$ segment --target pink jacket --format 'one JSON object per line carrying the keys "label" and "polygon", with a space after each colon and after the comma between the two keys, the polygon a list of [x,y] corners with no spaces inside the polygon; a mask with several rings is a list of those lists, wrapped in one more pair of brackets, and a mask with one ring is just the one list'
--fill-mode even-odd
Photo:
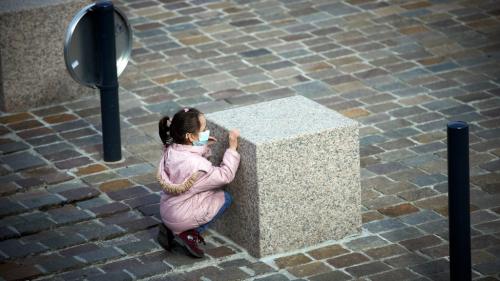
{"label": "pink jacket", "polygon": [[240,160],[240,155],[236,150],[230,149],[226,150],[220,167],[214,166],[205,157],[211,156],[211,150],[207,145],[203,146],[182,145],[173,143],[165,149],[158,168],[157,178],[162,188],[160,204],[160,212],[163,223],[176,234],[195,228],[206,223],[212,219],[223,205],[224,201],[223,191],[217,189],[229,183],[234,179]]}

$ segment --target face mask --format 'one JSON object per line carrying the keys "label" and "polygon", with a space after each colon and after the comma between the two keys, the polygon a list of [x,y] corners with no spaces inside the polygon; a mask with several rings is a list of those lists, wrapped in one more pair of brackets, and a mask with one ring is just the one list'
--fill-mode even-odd
{"label": "face mask", "polygon": [[199,136],[199,140],[194,142],[193,141],[193,146],[202,146],[207,144],[208,143],[209,135],[210,131],[208,130],[205,131],[200,133]]}

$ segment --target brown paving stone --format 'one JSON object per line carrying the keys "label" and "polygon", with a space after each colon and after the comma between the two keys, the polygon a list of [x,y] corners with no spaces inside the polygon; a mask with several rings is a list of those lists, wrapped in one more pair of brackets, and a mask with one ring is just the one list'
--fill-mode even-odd
{"label": "brown paving stone", "polygon": [[159,84],[166,84],[174,81],[186,79],[186,77],[181,74],[173,74],[160,77],[159,77],[152,80]]}
{"label": "brown paving stone", "polygon": [[217,258],[229,256],[235,254],[234,250],[228,247],[224,246],[222,246],[218,247],[205,250],[206,254],[207,254],[214,258]]}
{"label": "brown paving stone", "polygon": [[[370,211],[362,213],[362,223],[366,223],[377,220],[380,220],[384,218],[385,217],[378,212],[374,211]],[[362,196],[362,198],[367,198],[364,196]]]}
{"label": "brown paving stone", "polygon": [[92,165],[81,167],[76,171],[76,175],[78,175],[79,176],[92,174],[104,171],[105,170],[107,170],[107,168],[101,164],[92,164]]}
{"label": "brown paving stone", "polygon": [[356,277],[359,277],[373,274],[389,270],[391,268],[385,264],[379,261],[374,261],[376,262],[366,263],[368,264],[357,265],[352,267],[346,268],[346,272],[347,272]]}
{"label": "brown paving stone", "polygon": [[330,268],[322,262],[316,261],[317,262],[312,262],[307,264],[299,265],[288,269],[288,272],[297,277],[305,277],[331,271],[331,268]]}
{"label": "brown paving stone", "polygon": [[25,112],[21,113],[20,113],[4,116],[0,116],[0,123],[4,124],[8,124],[15,123],[23,121],[34,118],[34,116],[29,113]]}
{"label": "brown paving stone", "polygon": [[117,180],[109,181],[101,184],[99,187],[100,190],[107,193],[108,192],[110,192],[124,189],[128,187],[132,186],[132,184],[129,180],[125,179],[119,179]]}
{"label": "brown paving stone", "polygon": [[437,237],[438,236],[432,235],[427,235],[422,237],[411,239],[406,240],[399,242],[399,243],[406,248],[411,251],[418,250],[432,246],[435,246],[442,243],[442,240]]}
{"label": "brown paving stone", "polygon": [[180,42],[186,45],[197,45],[213,41],[210,38],[202,35],[198,36],[194,36],[186,37],[179,39]]}
{"label": "brown paving stone", "polygon": [[423,26],[419,25],[420,26],[414,26],[402,28],[400,30],[401,33],[408,35],[425,32],[428,32],[429,30]]}
{"label": "brown paving stone", "polygon": [[407,203],[403,203],[395,206],[391,206],[379,209],[377,210],[381,213],[387,216],[394,217],[395,217],[412,213],[416,212],[420,210],[411,204]]}
{"label": "brown paving stone", "polygon": [[281,257],[274,260],[274,261],[279,268],[291,267],[294,266],[307,263],[311,261],[312,260],[308,257],[302,254],[296,254],[296,255]]}
{"label": "brown paving stone", "polygon": [[404,248],[396,244],[392,244],[390,245],[384,246],[377,248],[373,248],[366,251],[365,253],[369,256],[375,259],[380,259],[403,254],[407,252]]}
{"label": "brown paving stone", "polygon": [[25,121],[18,122],[16,123],[12,123],[9,125],[8,126],[9,128],[16,131],[20,131],[30,129],[41,127],[44,125],[40,122],[36,120],[27,120]]}
{"label": "brown paving stone", "polygon": [[25,130],[23,131],[18,133],[17,135],[22,138],[24,139],[28,139],[47,135],[55,133],[53,132],[55,131],[51,129],[46,127],[45,127],[34,128],[36,129]]}
{"label": "brown paving stone", "polygon": [[339,245],[332,245],[328,246],[317,249],[307,252],[307,254],[318,260],[340,255],[348,252],[349,251]]}
{"label": "brown paving stone", "polygon": [[347,117],[352,118],[367,116],[371,114],[367,111],[361,108],[352,108],[350,109],[344,110],[340,112],[342,114]]}
{"label": "brown paving stone", "polygon": [[6,280],[22,280],[31,279],[36,277],[42,275],[42,273],[38,268],[33,265],[27,265],[19,264],[12,262],[7,262],[9,263],[4,263],[0,265],[0,277]]}
{"label": "brown paving stone", "polygon": [[53,124],[71,121],[77,119],[78,119],[78,117],[72,114],[63,113],[63,114],[54,115],[50,116],[44,117],[44,121],[48,123]]}
{"label": "brown paving stone", "polygon": [[369,258],[364,255],[360,253],[350,253],[348,254],[347,254],[330,259],[327,260],[328,263],[337,268],[342,268],[358,264],[365,262],[369,260]]}

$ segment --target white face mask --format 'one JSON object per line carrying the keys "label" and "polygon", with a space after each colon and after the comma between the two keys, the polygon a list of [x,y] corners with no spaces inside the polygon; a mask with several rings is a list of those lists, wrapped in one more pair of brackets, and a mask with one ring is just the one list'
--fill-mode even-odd
{"label": "white face mask", "polygon": [[207,144],[208,142],[210,132],[209,130],[205,130],[205,131],[200,133],[199,136],[199,140],[194,142],[193,141],[193,146],[202,146]]}

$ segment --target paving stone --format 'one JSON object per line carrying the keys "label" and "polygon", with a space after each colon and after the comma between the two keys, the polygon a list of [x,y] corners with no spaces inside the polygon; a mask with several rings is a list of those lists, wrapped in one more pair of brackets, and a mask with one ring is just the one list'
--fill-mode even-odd
{"label": "paving stone", "polygon": [[302,254],[298,254],[296,255],[288,256],[279,258],[275,260],[274,261],[279,268],[282,268],[295,266],[307,263],[311,261],[311,259],[306,256]]}
{"label": "paving stone", "polygon": [[106,247],[108,248],[102,248],[95,250],[83,253],[75,256],[75,258],[82,261],[83,262],[90,263],[97,262],[101,262],[109,259],[116,258],[122,255],[122,253],[111,247]]}
{"label": "paving stone", "polygon": [[293,275],[297,277],[305,277],[322,273],[330,271],[330,268],[323,263],[318,261],[314,262],[313,262],[296,266],[289,268],[288,271],[289,272]]}
{"label": "paving stone", "polygon": [[346,243],[346,246],[350,249],[354,251],[363,250],[383,246],[387,244],[388,243],[384,240],[376,236],[368,236],[366,237],[358,238]]}
{"label": "paving stone", "polygon": [[441,259],[436,260],[410,267],[411,270],[417,273],[427,276],[438,273],[443,272],[449,271],[449,262],[445,260]]}
{"label": "paving stone", "polygon": [[87,277],[86,280],[98,281],[100,280],[104,281],[115,280],[133,280],[133,279],[130,275],[125,272],[121,271],[117,272],[107,272],[105,273],[92,275]]}
{"label": "paving stone", "polygon": [[349,252],[341,246],[339,245],[331,245],[324,247],[320,248],[307,252],[308,255],[318,260],[328,258]]}
{"label": "paving stone", "polygon": [[52,209],[47,212],[52,220],[53,220],[58,224],[62,224],[73,223],[93,218],[93,216],[84,211],[78,209],[70,205],[67,205],[60,208],[54,209]]}
{"label": "paving stone", "polygon": [[159,203],[160,201],[160,195],[156,194],[148,194],[148,195],[136,197],[136,198],[125,200],[124,203],[128,205],[131,208],[138,208],[145,205]]}
{"label": "paving stone", "polygon": [[137,267],[132,267],[126,270],[131,273],[134,277],[139,278],[143,278],[159,274],[163,274],[170,271],[171,267],[166,264],[162,262],[158,262],[144,263],[144,264]]}
{"label": "paving stone", "polygon": [[320,281],[337,280],[341,281],[342,280],[351,280],[352,278],[351,276],[343,272],[339,271],[331,271],[333,272],[329,272],[309,277],[309,280],[316,281]]}
{"label": "paving stone", "polygon": [[30,243],[22,244],[17,240],[11,239],[0,242],[0,249],[3,254],[9,259],[14,259],[36,254],[43,252],[47,250],[47,248],[39,243],[34,242]]}
{"label": "paving stone", "polygon": [[357,265],[352,267],[346,268],[346,272],[356,277],[360,277],[377,273],[389,270],[391,268],[383,263],[378,261],[374,262],[368,263],[367,264]]}
{"label": "paving stone", "polygon": [[397,268],[404,268],[415,265],[424,263],[428,261],[429,260],[415,253],[409,253],[403,255],[384,260],[384,263]]}
{"label": "paving stone", "polygon": [[103,239],[107,239],[115,237],[124,233],[125,231],[115,225],[109,225],[101,226],[95,222],[91,221],[90,222],[86,222],[64,227],[59,229],[62,233],[67,232],[75,232],[83,235],[86,239],[90,240]]}
{"label": "paving stone", "polygon": [[42,259],[38,259],[37,264],[38,265],[43,268],[45,272],[50,273],[58,272],[80,267],[84,264],[77,260],[72,257],[63,257],[59,255],[55,254],[50,255],[46,256]]}
{"label": "paving stone", "polygon": [[437,237],[433,235],[428,235],[417,238],[410,239],[399,242],[399,243],[405,247],[410,250],[416,250],[425,248],[430,246],[434,246],[442,243],[442,240]]}
{"label": "paving stone", "polygon": [[65,199],[59,196],[42,191],[32,191],[34,192],[19,193],[11,197],[11,200],[17,201],[23,205],[30,209],[42,208],[60,204],[66,201]]}
{"label": "paving stone", "polygon": [[390,218],[392,219],[387,219],[368,223],[363,226],[365,228],[369,231],[374,233],[392,230],[395,229],[404,227],[405,225],[398,220],[394,219]]}
{"label": "paving stone", "polygon": [[7,198],[3,197],[1,198],[0,199],[0,216],[4,217],[5,216],[20,213],[26,210],[26,208],[22,205],[12,201]]}
{"label": "paving stone", "polygon": [[9,263],[5,263],[1,265],[0,270],[0,275],[3,279],[8,280],[18,280],[33,279],[43,274],[37,267],[30,265],[20,265],[16,263],[10,262]]}
{"label": "paving stone", "polygon": [[60,249],[81,244],[85,242],[85,238],[81,236],[76,233],[66,233],[66,235],[62,235],[57,233],[52,233],[55,235],[52,235],[46,238],[40,240],[39,242],[52,250]]}
{"label": "paving stone", "polygon": [[415,274],[408,270],[404,269],[396,269],[390,271],[370,276],[370,280],[376,281],[389,280],[416,280],[419,276]]}
{"label": "paving stone", "polygon": [[274,274],[264,277],[255,279],[255,281],[287,281],[289,280],[285,275],[281,274]]}
{"label": "paving stone", "polygon": [[11,154],[0,157],[0,161],[6,164],[11,170],[16,171],[37,167],[46,165],[46,163],[40,158],[28,152],[20,152],[22,153]]}
{"label": "paving stone", "polygon": [[396,242],[407,239],[419,237],[424,235],[424,233],[416,228],[412,227],[406,227],[408,228],[404,228],[395,230],[381,234],[381,236],[388,240],[392,242]]}
{"label": "paving stone", "polygon": [[78,188],[59,192],[59,196],[60,195],[65,198],[67,203],[84,200],[98,196],[99,196],[100,192],[94,188],[88,187],[80,187],[82,188]]}
{"label": "paving stone", "polygon": [[369,260],[369,258],[362,254],[358,253],[350,253],[348,254],[347,254],[330,259],[327,260],[328,263],[336,268],[342,268],[358,264],[363,263]]}

